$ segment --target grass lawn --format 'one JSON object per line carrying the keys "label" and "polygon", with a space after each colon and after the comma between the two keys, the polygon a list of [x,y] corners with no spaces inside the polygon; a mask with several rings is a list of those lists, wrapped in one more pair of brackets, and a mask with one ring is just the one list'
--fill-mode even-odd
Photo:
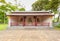
{"label": "grass lawn", "polygon": [[7,28],[7,24],[0,24],[0,30],[6,30]]}
{"label": "grass lawn", "polygon": [[[8,24],[0,24],[0,30],[6,30],[8,26]],[[56,27],[53,28],[56,30],[60,30],[60,28]]]}
{"label": "grass lawn", "polygon": [[56,27],[53,29],[58,30],[60,30],[60,28]]}

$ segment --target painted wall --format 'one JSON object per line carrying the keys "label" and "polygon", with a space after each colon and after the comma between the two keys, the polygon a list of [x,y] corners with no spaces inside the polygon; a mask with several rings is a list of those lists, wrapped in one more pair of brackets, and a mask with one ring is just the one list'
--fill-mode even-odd
{"label": "painted wall", "polygon": [[[18,26],[23,25],[24,22],[22,21],[20,21],[22,17],[23,19],[23,16],[11,16],[9,19],[9,26]],[[43,25],[42,26],[46,25],[44,26],[48,26],[48,22],[49,24],[49,26],[52,27],[52,16],[37,16],[38,19],[39,17],[40,22],[39,22],[36,24],[41,26],[41,25],[42,23]],[[26,16],[25,23],[25,25],[35,25],[35,20],[33,16]],[[33,21],[29,23],[28,20],[30,17],[32,20]]]}

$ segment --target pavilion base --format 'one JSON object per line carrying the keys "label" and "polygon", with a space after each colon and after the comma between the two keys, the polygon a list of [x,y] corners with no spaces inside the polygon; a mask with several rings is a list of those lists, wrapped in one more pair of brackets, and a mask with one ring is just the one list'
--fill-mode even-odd
{"label": "pavilion base", "polygon": [[43,26],[12,26],[7,28],[12,30],[15,29],[15,30],[20,29],[53,29],[53,27]]}

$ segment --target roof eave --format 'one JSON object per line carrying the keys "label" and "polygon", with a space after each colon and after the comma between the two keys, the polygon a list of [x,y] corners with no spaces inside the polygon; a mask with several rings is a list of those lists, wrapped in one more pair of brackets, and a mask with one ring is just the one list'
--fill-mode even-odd
{"label": "roof eave", "polygon": [[48,12],[49,13],[51,11],[13,11],[10,13],[22,12]]}

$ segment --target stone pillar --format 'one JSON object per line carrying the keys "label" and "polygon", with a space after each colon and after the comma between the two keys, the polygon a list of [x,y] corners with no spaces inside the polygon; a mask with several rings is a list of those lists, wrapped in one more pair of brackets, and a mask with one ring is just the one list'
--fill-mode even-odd
{"label": "stone pillar", "polygon": [[9,15],[8,17],[8,27],[12,26],[11,25],[11,20]]}
{"label": "stone pillar", "polygon": [[52,24],[53,17],[51,15],[50,20],[50,26],[52,29],[53,26],[53,22]]}

